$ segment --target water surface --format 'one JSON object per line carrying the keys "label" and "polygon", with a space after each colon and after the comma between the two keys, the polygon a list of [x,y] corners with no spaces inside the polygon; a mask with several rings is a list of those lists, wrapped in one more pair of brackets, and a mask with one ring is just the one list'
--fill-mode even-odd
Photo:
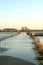
{"label": "water surface", "polygon": [[[38,61],[36,59],[35,61],[36,55],[36,54],[34,50],[33,49],[34,45],[31,43],[33,42],[31,38],[29,38],[31,37],[25,34],[27,33],[21,33],[21,34],[10,38],[2,41],[0,43],[0,48],[2,48],[2,49],[0,52],[0,56],[2,55],[15,57],[28,61],[29,61],[35,64],[35,65],[39,65]],[[4,48],[4,52],[2,52],[1,51],[3,51],[3,47]],[[6,50],[5,51],[5,49],[6,49]]]}

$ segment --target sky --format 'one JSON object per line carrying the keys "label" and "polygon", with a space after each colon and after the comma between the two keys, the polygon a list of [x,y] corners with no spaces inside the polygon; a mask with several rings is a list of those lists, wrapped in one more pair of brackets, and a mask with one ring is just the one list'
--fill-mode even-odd
{"label": "sky", "polygon": [[7,28],[15,28],[20,29],[23,25],[23,27],[26,26],[31,29],[43,29],[43,0],[0,0],[0,29]]}

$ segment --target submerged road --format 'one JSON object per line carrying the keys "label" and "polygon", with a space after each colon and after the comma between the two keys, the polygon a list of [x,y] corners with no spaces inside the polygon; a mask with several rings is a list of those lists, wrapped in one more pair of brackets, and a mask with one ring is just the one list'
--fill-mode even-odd
{"label": "submerged road", "polygon": [[39,65],[38,61],[34,59],[36,58],[35,50],[34,52],[33,48],[32,39],[31,40],[30,36],[26,35],[26,33],[21,33],[21,34],[8,39],[4,40],[0,42],[0,56],[9,56],[14,57],[25,60],[26,61],[30,62],[36,65]]}

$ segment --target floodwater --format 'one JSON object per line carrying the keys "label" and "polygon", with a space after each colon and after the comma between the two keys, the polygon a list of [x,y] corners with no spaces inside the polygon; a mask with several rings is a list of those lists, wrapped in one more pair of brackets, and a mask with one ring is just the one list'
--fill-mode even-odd
{"label": "floodwater", "polygon": [[37,38],[39,38],[42,45],[43,45],[43,36],[37,36]]}
{"label": "floodwater", "polygon": [[[0,41],[0,56],[4,56],[2,55],[6,56],[10,56],[22,59],[28,61],[29,61],[36,65],[40,65],[39,64],[38,60],[34,60],[36,59],[36,54],[34,48],[33,50],[34,46],[32,43],[33,41],[30,36],[26,35],[26,33],[22,33],[19,35],[17,35],[13,37],[6,39],[2,41]],[[0,35],[1,35],[1,34],[0,33]]]}

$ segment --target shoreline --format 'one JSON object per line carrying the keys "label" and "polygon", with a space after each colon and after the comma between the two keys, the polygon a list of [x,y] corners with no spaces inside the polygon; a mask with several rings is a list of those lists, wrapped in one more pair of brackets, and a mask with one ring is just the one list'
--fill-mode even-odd
{"label": "shoreline", "polygon": [[32,63],[21,59],[15,57],[7,56],[0,56],[0,65],[36,65]]}

